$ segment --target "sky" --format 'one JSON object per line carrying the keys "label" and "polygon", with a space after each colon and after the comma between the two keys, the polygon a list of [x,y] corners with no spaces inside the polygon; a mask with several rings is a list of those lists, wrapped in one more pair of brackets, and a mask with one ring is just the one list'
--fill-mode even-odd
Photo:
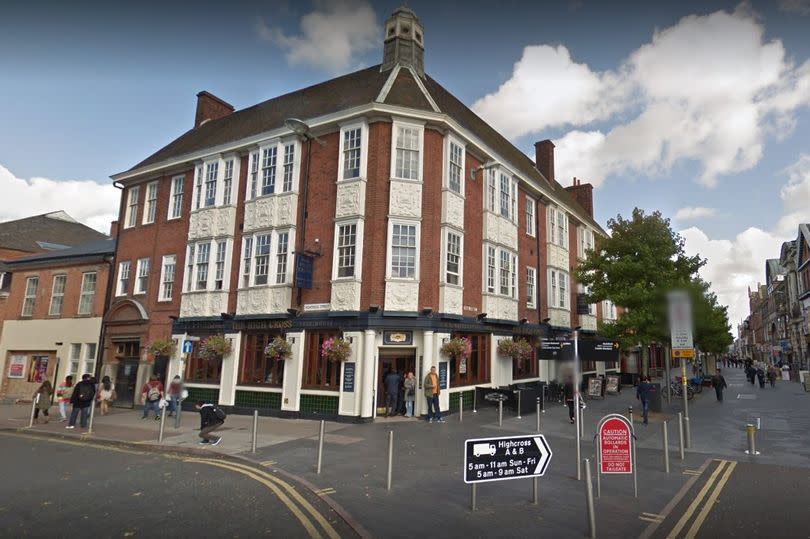
{"label": "sky", "polygon": [[[556,144],[557,181],[570,186],[573,176],[594,185],[595,218],[604,226],[615,215],[628,216],[634,207],[661,212],[686,240],[686,251],[709,260],[701,273],[728,308],[733,326],[747,316],[747,288],[764,280],[765,258],[778,258],[781,242],[797,238],[797,223],[810,220],[810,0],[638,2],[571,0],[543,2],[408,1],[425,28],[425,70],[532,157],[534,141],[549,138]],[[381,62],[382,23],[399,3],[356,0],[194,2],[67,2],[43,0],[5,5],[0,20],[0,221],[60,209],[102,231],[117,214],[118,193],[108,176],[127,169],[192,127],[197,93],[205,89],[240,109],[310,84]]]}

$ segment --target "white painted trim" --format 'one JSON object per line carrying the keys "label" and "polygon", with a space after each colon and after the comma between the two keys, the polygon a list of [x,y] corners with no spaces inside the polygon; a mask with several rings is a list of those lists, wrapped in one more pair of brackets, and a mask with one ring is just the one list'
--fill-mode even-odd
{"label": "white painted trim", "polygon": [[[358,121],[345,124],[341,124],[339,134],[338,169],[337,182],[346,182],[362,180],[366,180],[367,176],[368,145],[369,141],[369,132],[367,120],[363,118]],[[344,152],[345,132],[359,128],[361,131],[360,159],[360,168],[358,177],[348,178],[344,178]]]}
{"label": "white painted trim", "polygon": [[440,113],[442,112],[424,85],[420,77],[414,70],[411,66],[406,67],[411,73],[413,77],[423,94],[426,98],[435,112]]}
{"label": "white painted trim", "polygon": [[396,64],[393,68],[387,79],[385,83],[381,89],[375,101],[380,103],[384,103],[390,90],[395,82],[401,68],[401,64]]}
{"label": "white painted trim", "polygon": [[[421,230],[421,221],[419,220],[395,217],[389,217],[388,222],[386,253],[386,282],[390,281],[401,282],[418,283],[420,279]],[[416,242],[414,268],[414,277],[392,277],[392,241],[393,227],[395,224],[404,225],[414,225],[416,233]]]}
{"label": "white painted trim", "polygon": [[[466,143],[462,141],[452,133],[448,133],[444,138],[443,145],[443,181],[442,188],[460,197],[464,200],[466,192],[465,179],[466,181]],[[461,147],[461,165],[460,192],[456,192],[450,189],[449,182],[450,159],[451,155],[450,147],[451,143]]]}
{"label": "white painted trim", "polygon": [[[527,308],[536,309],[537,307],[537,282],[537,268],[530,266],[526,266],[526,271],[531,270],[534,272],[533,277],[533,283],[534,297],[530,298],[528,294],[528,289],[526,294],[527,298],[526,305]],[[528,285],[528,277],[525,284]]]}
{"label": "white painted trim", "polygon": [[[442,226],[441,235],[442,244],[440,249],[441,255],[441,272],[439,284],[455,287],[463,288],[464,280],[464,233],[457,228],[444,225]],[[448,245],[448,233],[452,233],[460,237],[459,250],[459,258],[458,283],[451,283],[447,282],[447,267]]]}
{"label": "white painted trim", "polygon": [[[335,222],[333,236],[332,271],[332,282],[362,282],[362,263],[364,231],[364,219],[360,218],[350,218],[348,219],[342,219]],[[339,226],[356,225],[355,238],[355,259],[354,276],[350,277],[338,277],[338,238]]]}
{"label": "white painted trim", "polygon": [[[424,123],[408,121],[395,117],[392,123],[391,140],[391,149],[390,178],[407,182],[423,182],[424,146]],[[418,143],[418,178],[415,179],[399,177],[396,173],[397,130],[401,127],[417,129]]]}
{"label": "white painted trim", "polygon": [[[157,207],[160,195],[159,190],[159,181],[151,181],[145,185],[144,196],[144,208],[142,214],[142,218],[141,225],[153,224],[157,221]],[[155,207],[154,215],[151,221],[147,221],[148,215],[149,192],[151,187],[154,186],[155,194],[154,203]]]}

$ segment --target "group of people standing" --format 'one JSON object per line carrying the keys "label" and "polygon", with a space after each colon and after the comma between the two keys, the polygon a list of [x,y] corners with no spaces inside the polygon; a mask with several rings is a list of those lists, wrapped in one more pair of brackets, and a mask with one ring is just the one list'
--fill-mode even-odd
{"label": "group of people standing", "polygon": [[[62,384],[57,387],[55,393],[50,380],[44,381],[38,388],[33,396],[35,402],[34,415],[34,422],[40,423],[40,413],[45,424],[49,421],[49,411],[55,395],[60,415],[60,422],[68,421],[67,429],[74,429],[78,418],[82,428],[87,428],[90,407],[97,398],[101,403],[101,411],[102,415],[107,415],[109,404],[115,397],[113,384],[108,376],[103,377],[100,386],[90,374],[83,374],[80,381],[74,385],[72,375],[68,375]],[[71,409],[68,417],[68,410],[69,406]]]}
{"label": "group of people standing", "polygon": [[178,409],[182,398],[183,387],[181,379],[179,375],[175,376],[169,386],[166,392],[163,384],[156,375],[152,375],[148,381],[142,386],[141,393],[142,400],[144,405],[142,419],[148,419],[150,411],[154,410],[154,420],[160,420],[161,410],[166,407],[168,413],[168,417],[172,417]]}
{"label": "group of people standing", "polygon": [[[383,379],[385,394],[385,417],[402,414],[406,417],[414,417],[414,405],[417,386],[417,381],[413,372],[407,372],[404,377],[391,367]],[[432,367],[424,379],[423,388],[427,406],[427,422],[445,422],[441,414],[439,403],[440,385],[436,367]]]}
{"label": "group of people standing", "polygon": [[745,369],[747,380],[753,385],[758,382],[760,388],[765,388],[766,379],[772,388],[775,388],[776,380],[780,378],[785,381],[790,381],[790,367],[784,363],[781,367],[773,364],[767,365],[762,362],[747,362]]}

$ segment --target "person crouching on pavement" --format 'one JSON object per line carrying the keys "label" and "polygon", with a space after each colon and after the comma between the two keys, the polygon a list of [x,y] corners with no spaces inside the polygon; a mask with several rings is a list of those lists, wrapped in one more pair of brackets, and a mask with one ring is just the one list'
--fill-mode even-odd
{"label": "person crouching on pavement", "polygon": [[649,376],[645,376],[637,388],[636,395],[638,400],[640,400],[642,405],[643,424],[648,425],[648,416],[651,393],[656,389],[650,382]]}
{"label": "person crouching on pavement", "polygon": [[202,440],[198,443],[202,445],[207,444],[216,445],[221,442],[222,437],[211,434],[220,428],[224,423],[226,416],[225,412],[215,405],[210,403],[205,403],[199,401],[195,404],[195,408],[200,412],[201,422],[199,436]]}
{"label": "person crouching on pavement", "polygon": [[718,368],[716,372],[715,376],[712,377],[712,383],[715,389],[717,401],[722,402],[723,400],[723,392],[727,385],[725,378],[721,375],[721,369]]}

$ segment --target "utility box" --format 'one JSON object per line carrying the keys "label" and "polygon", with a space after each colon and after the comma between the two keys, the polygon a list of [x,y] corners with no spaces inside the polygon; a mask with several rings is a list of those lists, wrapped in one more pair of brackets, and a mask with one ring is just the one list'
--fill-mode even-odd
{"label": "utility box", "polygon": [[650,400],[649,409],[651,412],[655,412],[659,413],[662,412],[662,384],[658,383],[652,383],[653,389],[650,393]]}

